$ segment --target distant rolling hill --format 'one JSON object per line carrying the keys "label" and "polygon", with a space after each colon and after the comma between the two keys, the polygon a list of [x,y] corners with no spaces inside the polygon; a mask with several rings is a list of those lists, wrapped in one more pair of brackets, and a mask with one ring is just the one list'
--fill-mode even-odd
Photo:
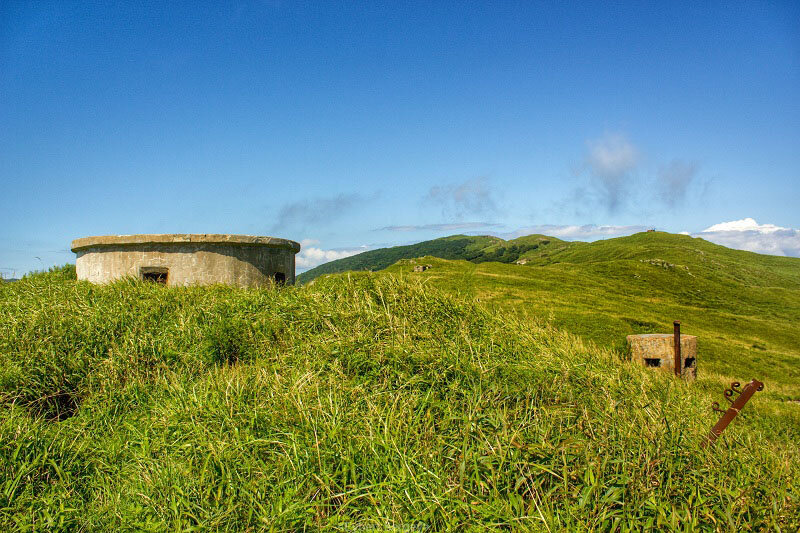
{"label": "distant rolling hill", "polygon": [[[304,283],[324,273],[351,270],[383,270],[377,274],[417,277],[447,292],[467,295],[503,312],[529,316],[577,334],[601,346],[621,348],[628,333],[670,332],[673,319],[683,320],[685,333],[699,335],[699,375],[714,374],[723,380],[758,378],[767,380],[774,399],[781,413],[800,422],[797,403],[800,399],[800,273],[800,259],[766,255],[731,249],[697,238],[660,232],[646,232],[624,237],[592,242],[567,242],[537,234],[508,242],[494,237],[454,236],[402,247],[375,250],[323,265],[300,276]],[[412,271],[417,264],[431,264],[432,268],[422,273]]]}
{"label": "distant rolling hill", "polygon": [[[767,382],[769,391],[763,400],[774,399],[773,407],[800,427],[800,310],[800,259],[730,249],[698,238],[659,232],[648,232],[603,241],[563,243],[545,253],[534,251],[521,254],[517,261],[527,264],[474,263],[430,257],[399,261],[380,274],[423,279],[432,286],[478,299],[489,308],[542,320],[603,346],[622,349],[626,334],[671,331],[673,320],[682,320],[684,333],[698,335],[700,377],[714,377],[725,382],[758,378]],[[413,262],[433,265],[425,272],[413,272]]]}
{"label": "distant rolling hill", "polygon": [[456,235],[404,246],[399,246],[368,251],[349,257],[329,262],[309,270],[297,276],[297,282],[301,284],[307,283],[321,275],[349,271],[372,271],[384,269],[402,259],[408,259],[425,256],[431,256],[443,259],[459,259],[477,263],[489,262],[512,263],[519,261],[525,262],[534,259],[546,260],[552,252],[565,248],[569,244],[559,239],[542,235],[530,235],[507,241],[494,236],[477,236]]}

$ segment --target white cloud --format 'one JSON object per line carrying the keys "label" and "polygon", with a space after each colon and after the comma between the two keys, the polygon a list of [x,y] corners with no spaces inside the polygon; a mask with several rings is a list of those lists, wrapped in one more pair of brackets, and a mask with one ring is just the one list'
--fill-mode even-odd
{"label": "white cloud", "polygon": [[777,231],[791,229],[770,224],[759,224],[752,218],[748,218],[750,217],[739,220],[715,224],[702,231],[705,232],[715,232],[738,231],[754,231],[762,233],[773,233]]}
{"label": "white cloud", "polygon": [[304,239],[301,243],[301,251],[295,256],[296,268],[299,270],[304,271],[322,264],[354,255],[365,251],[369,248],[365,245],[360,247],[351,249],[331,249],[325,250],[312,245],[319,244],[319,241],[312,239]]}
{"label": "white cloud", "polygon": [[783,256],[800,257],[800,230],[782,227],[771,224],[758,224],[752,217],[743,219],[715,224],[704,230],[692,235],[727,247],[766,254]]}

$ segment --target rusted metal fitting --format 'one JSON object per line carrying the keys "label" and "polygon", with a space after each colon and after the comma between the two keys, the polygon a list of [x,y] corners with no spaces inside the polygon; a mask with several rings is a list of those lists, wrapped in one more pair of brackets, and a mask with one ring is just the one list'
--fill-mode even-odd
{"label": "rusted metal fitting", "polygon": [[740,390],[740,382],[733,382],[730,387],[723,392],[726,400],[731,403],[730,407],[726,410],[722,410],[718,402],[712,402],[712,410],[723,413],[721,418],[711,430],[706,441],[701,444],[703,448],[709,444],[713,444],[716,440],[754,394],[758,391],[762,391],[764,387],[764,383],[754,379]]}
{"label": "rusted metal fitting", "polygon": [[674,373],[676,377],[681,377],[681,354],[680,331],[680,321],[676,320],[674,323]]}

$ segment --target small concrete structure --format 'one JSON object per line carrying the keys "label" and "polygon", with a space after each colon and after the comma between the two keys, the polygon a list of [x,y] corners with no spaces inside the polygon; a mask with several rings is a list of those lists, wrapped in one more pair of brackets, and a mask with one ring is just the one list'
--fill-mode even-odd
{"label": "small concrete structure", "polygon": [[223,284],[245,287],[257,287],[276,282],[280,284],[295,284],[295,255],[301,248],[297,242],[273,237],[223,234],[164,234],[160,235],[127,235],[87,237],[74,240],[71,247],[77,256],[76,264],[77,278],[95,283],[105,283],[128,276],[172,286]]}
{"label": "small concrete structure", "polygon": [[[674,375],[674,334],[638,334],[627,336],[627,341],[631,349],[632,360],[644,366],[651,368],[660,368]],[[680,334],[681,356],[681,377],[688,380],[696,379],[697,361],[697,336]]]}
{"label": "small concrete structure", "polygon": [[415,265],[413,269],[413,272],[423,272],[433,267],[432,266],[427,264],[425,265]]}

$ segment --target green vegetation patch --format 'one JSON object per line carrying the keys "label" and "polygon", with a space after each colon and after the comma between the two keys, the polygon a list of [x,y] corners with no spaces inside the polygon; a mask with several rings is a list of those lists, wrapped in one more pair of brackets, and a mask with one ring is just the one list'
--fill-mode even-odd
{"label": "green vegetation patch", "polygon": [[765,382],[776,416],[790,421],[789,428],[800,427],[800,312],[800,260],[733,250],[691,237],[654,232],[590,243],[570,243],[547,256],[529,257],[526,264],[473,263],[427,258],[417,261],[433,266],[424,273],[413,273],[411,264],[399,263],[386,270],[393,275],[417,277],[443,290],[477,299],[498,312],[544,319],[556,327],[565,329],[601,346],[622,350],[628,333],[671,333],[673,319],[682,320],[684,333],[698,336],[699,386],[714,391],[736,379],[743,382],[755,377]]}
{"label": "green vegetation patch", "polygon": [[550,251],[566,247],[567,243],[558,239],[541,235],[531,235],[508,241],[493,236],[474,236],[456,235],[409,245],[378,249],[365,252],[349,257],[329,262],[309,270],[297,276],[297,283],[304,284],[310,282],[321,275],[349,271],[375,271],[384,269],[400,260],[428,256],[432,256],[445,259],[466,260],[475,263],[491,262],[514,263],[525,257],[547,257]]}
{"label": "green vegetation patch", "polygon": [[410,528],[440,530],[477,528],[513,530],[772,529],[795,530],[800,524],[800,465],[795,433],[779,431],[759,418],[758,395],[712,451],[698,447],[717,416],[707,409],[708,393],[630,364],[611,351],[599,349],[542,322],[488,310],[471,299],[441,293],[425,282],[386,275],[344,274],[317,280],[312,286],[249,290],[226,287],[169,288],[128,280],[98,287],[50,272],[0,287],[0,530],[9,531],[56,530],[338,530]]}

